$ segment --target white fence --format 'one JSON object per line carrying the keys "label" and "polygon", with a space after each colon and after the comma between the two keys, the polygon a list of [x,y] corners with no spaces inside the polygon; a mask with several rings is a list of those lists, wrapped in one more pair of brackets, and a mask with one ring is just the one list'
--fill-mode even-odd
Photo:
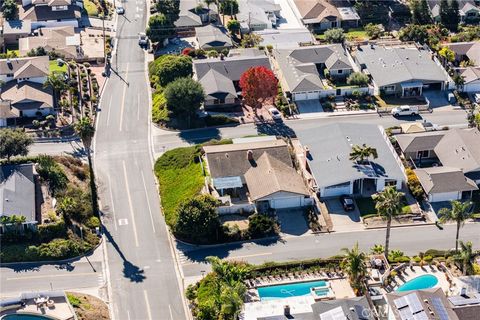
{"label": "white fence", "polygon": [[[333,95],[334,96],[347,96],[352,95],[353,92],[359,92],[363,94],[367,93],[371,95],[373,94],[373,87],[369,86],[370,87],[347,87],[343,88],[341,87],[334,89],[321,90],[319,93],[320,98],[321,97],[325,97]],[[339,92],[336,91],[339,90]]]}
{"label": "white fence", "polygon": [[256,212],[255,211],[255,205],[250,203],[245,203],[243,204],[233,204],[229,206],[223,206],[217,207],[218,214],[221,215],[248,213]]}

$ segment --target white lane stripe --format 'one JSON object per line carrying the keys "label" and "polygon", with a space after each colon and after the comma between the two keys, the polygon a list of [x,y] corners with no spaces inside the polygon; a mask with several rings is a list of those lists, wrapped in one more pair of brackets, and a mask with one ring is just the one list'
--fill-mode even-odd
{"label": "white lane stripe", "polygon": [[174,320],[172,311],[170,303],[169,305],[168,308],[169,306],[170,319],[173,320]]}
{"label": "white lane stripe", "polygon": [[110,116],[112,104],[113,95],[111,95],[109,101],[107,115],[107,127],[109,126],[110,118]]}
{"label": "white lane stripe", "polygon": [[154,233],[156,233],[155,227],[154,225],[154,221],[152,212],[148,195],[145,179],[144,174],[142,169],[141,173],[144,189],[147,202],[147,205],[150,216],[152,228]]}
{"label": "white lane stripe", "polygon": [[135,243],[136,247],[139,247],[139,244],[137,232],[135,220],[135,216],[133,208],[133,206],[130,193],[128,178],[127,173],[125,161],[122,161],[123,165],[124,175],[126,185],[127,197],[129,205],[129,209],[130,209],[133,230]]}
{"label": "white lane stripe", "polygon": [[138,94],[137,97],[137,121],[141,120],[140,119],[140,94]]}
{"label": "white lane stripe", "polygon": [[[124,83],[124,87],[121,104],[120,119],[120,124],[119,131],[122,131],[123,123],[123,119],[125,108],[125,98],[128,85],[128,76],[129,64],[127,63],[126,71],[125,76],[125,80],[123,80],[127,83]],[[118,70],[118,67],[117,68]]]}
{"label": "white lane stripe", "polygon": [[146,307],[148,318],[150,320],[152,320],[151,312],[147,292],[145,289],[143,292],[144,293],[144,297],[146,305]]}
{"label": "white lane stripe", "polygon": [[109,173],[108,175],[109,193],[110,197],[112,216],[112,218],[114,222],[114,228],[116,232],[118,230],[117,221],[115,214],[114,201],[113,196],[112,185],[110,175]]}

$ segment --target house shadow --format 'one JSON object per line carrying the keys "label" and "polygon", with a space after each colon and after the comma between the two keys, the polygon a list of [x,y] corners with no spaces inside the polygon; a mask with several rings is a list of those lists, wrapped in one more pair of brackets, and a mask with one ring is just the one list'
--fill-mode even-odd
{"label": "house shadow", "polygon": [[199,144],[204,143],[213,139],[220,140],[221,138],[220,130],[217,128],[205,128],[207,129],[190,130],[182,131],[179,133],[179,137],[184,141],[189,143],[190,144]]}
{"label": "house shadow", "polygon": [[116,251],[120,257],[123,261],[123,273],[124,277],[130,279],[131,282],[139,283],[144,281],[146,277],[144,274],[144,270],[133,264],[129,261],[126,258],[116,242],[107,228],[104,225],[103,231],[108,241]]}
{"label": "house shadow", "polygon": [[256,127],[258,134],[272,135],[285,137],[294,138],[296,137],[296,134],[293,129],[292,129],[284,123],[282,122],[259,122],[261,123],[257,123]]}

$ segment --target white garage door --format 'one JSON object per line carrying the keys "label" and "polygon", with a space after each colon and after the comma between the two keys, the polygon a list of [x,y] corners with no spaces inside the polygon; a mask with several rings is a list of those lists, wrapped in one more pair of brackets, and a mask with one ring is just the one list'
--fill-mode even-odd
{"label": "white garage door", "polygon": [[308,92],[307,95],[307,99],[310,100],[319,99],[319,92]]}
{"label": "white garage door", "polygon": [[463,91],[466,92],[480,92],[480,82],[472,82],[474,83],[465,84],[464,87]]}
{"label": "white garage door", "polygon": [[278,209],[286,208],[299,207],[302,205],[302,197],[291,197],[289,198],[282,198],[274,199],[270,200],[270,204],[271,208]]}
{"label": "white garage door", "polygon": [[458,200],[459,198],[459,193],[457,192],[448,192],[446,193],[439,193],[431,194],[430,197],[430,202],[440,202],[445,201]]}
{"label": "white garage door", "polygon": [[350,194],[350,185],[348,184],[349,185],[344,185],[332,188],[323,188],[320,193],[320,197],[334,197],[339,196],[345,194]]}
{"label": "white garage door", "polygon": [[307,100],[307,94],[305,93],[295,93],[294,96],[294,100],[296,101]]}

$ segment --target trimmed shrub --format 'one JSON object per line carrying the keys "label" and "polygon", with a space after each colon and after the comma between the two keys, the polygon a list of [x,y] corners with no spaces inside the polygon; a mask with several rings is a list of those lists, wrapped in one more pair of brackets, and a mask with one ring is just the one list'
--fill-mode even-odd
{"label": "trimmed shrub", "polygon": [[267,236],[275,235],[277,232],[277,225],[274,219],[265,215],[261,214],[254,214],[249,217],[248,235],[252,238],[259,238]]}

